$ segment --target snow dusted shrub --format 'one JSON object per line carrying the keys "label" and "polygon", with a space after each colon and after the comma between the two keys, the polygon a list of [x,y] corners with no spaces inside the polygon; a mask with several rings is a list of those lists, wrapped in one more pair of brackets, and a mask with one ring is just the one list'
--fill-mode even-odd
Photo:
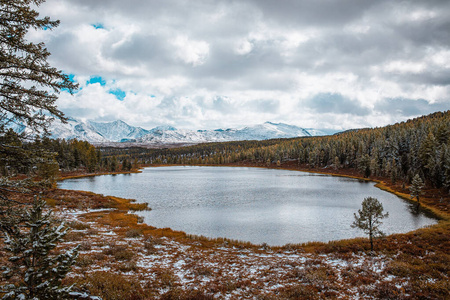
{"label": "snow dusted shrub", "polygon": [[39,197],[35,197],[32,206],[28,209],[21,210],[20,218],[15,223],[8,220],[0,219],[0,228],[4,235],[4,249],[8,256],[8,263],[2,267],[6,283],[0,289],[4,293],[2,299],[66,299],[72,287],[63,286],[61,282],[75,262],[78,255],[77,247],[63,252],[55,251],[57,244],[62,241],[67,229],[64,224],[51,216],[51,211],[44,211],[46,202]]}
{"label": "snow dusted shrub", "polygon": [[130,272],[134,272],[138,270],[137,262],[134,260],[130,260],[132,261],[126,261],[118,266],[118,270],[125,273]]}
{"label": "snow dusted shrub", "polygon": [[77,258],[76,266],[83,268],[87,268],[91,266],[95,261],[91,255],[80,255],[78,259]]}
{"label": "snow dusted shrub", "polygon": [[82,241],[80,245],[80,249],[78,250],[83,251],[90,251],[92,248],[92,242],[88,240],[84,241]]}
{"label": "snow dusted shrub", "polygon": [[162,286],[165,287],[173,287],[177,284],[178,278],[171,269],[163,269],[157,274]]}
{"label": "snow dusted shrub", "polygon": [[161,240],[158,238],[157,238],[150,236],[149,238],[144,241],[144,249],[146,250],[147,254],[153,254],[158,251],[157,250],[155,246],[161,244]]}
{"label": "snow dusted shrub", "polygon": [[99,295],[104,300],[139,300],[150,299],[148,294],[144,292],[138,279],[133,277],[127,277],[116,273],[110,272],[98,271],[89,274],[78,283],[87,289],[92,294]]}
{"label": "snow dusted shrub", "polygon": [[125,235],[126,235],[127,238],[136,238],[141,236],[142,234],[142,229],[137,228],[134,228],[127,230]]}
{"label": "snow dusted shrub", "polygon": [[68,242],[76,242],[81,241],[84,239],[85,239],[86,234],[85,232],[75,231],[77,232],[72,231],[70,232],[68,232],[64,238],[65,241]]}
{"label": "snow dusted shrub", "polygon": [[180,288],[174,288],[163,294],[160,298],[162,300],[212,300],[216,298],[213,295],[206,293],[201,290],[196,289],[190,290],[184,290]]}
{"label": "snow dusted shrub", "polygon": [[90,228],[91,227],[90,224],[88,224],[80,222],[72,221],[73,222],[69,222],[68,225],[70,227],[73,229],[78,230],[85,230]]}
{"label": "snow dusted shrub", "polygon": [[298,284],[287,287],[284,287],[277,290],[279,296],[283,299],[319,299],[319,297],[316,290],[313,286],[301,284]]}

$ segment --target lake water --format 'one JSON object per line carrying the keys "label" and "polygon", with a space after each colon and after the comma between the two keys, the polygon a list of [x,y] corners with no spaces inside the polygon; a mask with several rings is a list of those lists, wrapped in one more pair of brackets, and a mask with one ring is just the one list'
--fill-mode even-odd
{"label": "lake water", "polygon": [[382,229],[386,234],[407,232],[428,225],[437,224],[436,220],[428,217],[424,214],[416,212],[413,205],[391,194],[374,187],[374,183],[361,181],[354,179],[294,171],[254,168],[220,167],[180,167],[145,168],[142,173],[134,174],[109,175],[65,180],[58,184],[59,188],[90,191],[95,193],[135,199],[139,202],[147,202],[152,210],[138,213],[144,217],[145,223],[160,228],[168,227],[188,233],[210,237],[222,237],[272,245],[283,245],[289,243],[300,243],[310,241],[326,241],[365,236],[362,231],[350,227],[354,219],[353,215],[359,209],[364,198],[370,196],[377,198],[389,214],[388,218],[383,220]]}

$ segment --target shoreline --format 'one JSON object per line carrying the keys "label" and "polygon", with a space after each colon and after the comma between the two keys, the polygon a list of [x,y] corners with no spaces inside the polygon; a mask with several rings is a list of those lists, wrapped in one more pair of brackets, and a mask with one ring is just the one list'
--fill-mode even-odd
{"label": "shoreline", "polygon": [[[405,233],[398,233],[375,239],[375,252],[370,251],[370,240],[366,237],[323,242],[311,242],[278,246],[258,245],[236,240],[191,235],[168,228],[157,228],[144,224],[134,212],[146,209],[132,200],[95,194],[90,192],[55,189],[48,192],[46,199],[69,223],[70,228],[63,247],[73,247],[74,243],[81,244],[80,256],[66,283],[86,286],[94,294],[107,298],[113,293],[118,296],[114,299],[271,299],[384,299],[388,298],[411,299],[445,299],[450,287],[448,280],[450,269],[450,222],[445,219],[436,224]],[[128,297],[135,294],[143,295],[137,298]],[[250,167],[239,165],[235,167]]]}
{"label": "shoreline", "polygon": [[[358,177],[358,176],[339,173],[334,173],[316,170],[287,167],[248,165],[233,164],[221,165],[177,165],[161,164],[159,165],[152,165],[139,167],[139,169],[125,172],[104,172],[92,174],[81,174],[61,177],[58,181],[68,179],[109,175],[129,174],[136,173],[141,173],[143,168],[172,167],[178,166],[193,167],[232,167],[269,169],[294,171],[355,179],[375,183],[375,187],[395,195],[403,200],[414,204],[418,204],[416,200],[410,198],[407,194],[394,190],[384,181],[379,179]],[[152,229],[161,232],[167,232],[169,237],[174,235],[191,240],[206,241],[211,242],[214,244],[227,242],[228,243],[249,246],[252,248],[259,247],[264,244],[257,244],[246,241],[236,240],[224,237],[207,237],[200,235],[190,234],[183,231],[175,230],[168,228],[160,228],[145,224],[135,224],[137,225],[146,226]],[[396,233],[386,236],[389,237],[400,234],[410,234],[425,228],[432,228],[436,226],[440,226],[442,222],[446,223],[450,220],[450,216],[446,213],[421,203],[421,209],[423,210],[433,218],[437,220],[437,224],[420,228],[404,233]],[[363,237],[357,237],[348,239],[334,240],[326,242],[315,241],[311,241],[300,243],[288,243],[284,245],[268,246],[274,249],[282,249],[286,247],[309,247],[313,244],[334,244],[340,242],[351,242],[349,241],[364,239]],[[121,198],[113,196],[106,196],[87,191],[74,191],[77,192],[85,192],[104,197],[109,197],[123,201],[127,201],[134,203],[136,199]]]}

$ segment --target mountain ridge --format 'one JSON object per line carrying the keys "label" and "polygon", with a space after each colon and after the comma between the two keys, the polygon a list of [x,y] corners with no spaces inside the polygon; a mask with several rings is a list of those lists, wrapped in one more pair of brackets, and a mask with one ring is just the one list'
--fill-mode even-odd
{"label": "mountain ridge", "polygon": [[70,118],[66,124],[59,121],[54,121],[50,127],[51,137],[64,139],[68,140],[73,139],[84,140],[94,144],[111,143],[161,144],[195,144],[209,142],[219,142],[249,140],[262,140],[278,138],[287,138],[311,136],[327,135],[335,133],[335,131],[320,130],[311,128],[307,129],[293,125],[282,123],[267,122],[238,129],[233,128],[206,130],[196,130],[178,129],[169,125],[158,126],[149,130],[139,127],[132,126],[121,120],[109,122],[96,122],[88,120],[84,121]]}

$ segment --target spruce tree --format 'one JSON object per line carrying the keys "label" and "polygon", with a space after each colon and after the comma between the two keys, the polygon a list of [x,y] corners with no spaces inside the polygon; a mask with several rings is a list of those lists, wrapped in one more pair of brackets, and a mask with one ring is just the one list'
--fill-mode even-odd
{"label": "spruce tree", "polygon": [[355,220],[351,226],[353,228],[357,228],[362,229],[365,233],[369,235],[371,250],[372,251],[374,250],[373,243],[373,238],[377,236],[383,236],[384,234],[379,228],[382,223],[381,219],[388,217],[388,213],[384,213],[383,205],[375,198],[371,197],[368,197],[363,200],[362,205],[362,209],[358,210],[358,214],[355,213],[354,216]]}
{"label": "spruce tree", "polygon": [[416,174],[413,179],[410,187],[409,187],[411,199],[412,199],[416,198],[418,203],[420,203],[420,197],[422,194],[423,193],[422,190],[424,186],[424,183],[420,176],[417,174]]}
{"label": "spruce tree", "polygon": [[2,299],[68,299],[71,287],[62,286],[61,281],[70,270],[77,257],[77,248],[60,253],[54,251],[58,242],[62,240],[67,231],[65,226],[52,217],[51,211],[44,211],[46,202],[39,197],[35,197],[32,206],[25,210],[19,216],[20,220],[15,222],[5,219],[0,219],[0,225],[4,233],[5,250],[9,254],[7,266],[3,266],[3,276],[8,282],[0,288],[4,294]]}
{"label": "spruce tree", "polygon": [[[65,74],[48,64],[47,60],[50,54],[43,43],[32,43],[25,40],[28,30],[50,30],[59,25],[59,21],[52,21],[49,17],[39,18],[39,13],[30,6],[39,7],[45,0],[0,0],[0,165],[3,172],[0,182],[0,196],[3,200],[8,199],[10,190],[18,191],[30,186],[32,182],[34,186],[36,181],[11,181],[17,174],[36,175],[32,173],[38,165],[54,165],[54,153],[45,150],[43,145],[31,148],[26,146],[30,141],[30,137],[13,133],[8,127],[13,125],[24,126],[30,129],[36,134],[48,132],[48,127],[53,118],[65,119],[63,113],[57,109],[55,102],[61,89],[65,89],[71,92],[78,87]],[[3,214],[0,208],[0,218]]]}
{"label": "spruce tree", "polygon": [[[62,225],[55,226],[55,220],[43,211],[44,202],[37,198],[30,202],[30,195],[50,185],[57,170],[53,153],[45,149],[45,143],[31,143],[31,137],[23,134],[17,134],[8,128],[13,125],[24,126],[32,130],[35,138],[40,134],[46,134],[51,121],[55,118],[65,121],[65,117],[55,104],[59,93],[62,89],[72,92],[78,86],[71,82],[68,76],[50,65],[47,61],[50,54],[43,43],[31,43],[25,39],[29,30],[50,30],[58,26],[59,21],[52,21],[49,17],[39,18],[39,13],[31,6],[38,7],[45,0],[0,0],[0,165],[2,172],[0,179],[0,230],[6,250],[11,254],[8,265],[3,273],[9,283],[1,289],[7,292],[3,299],[60,299],[67,290],[59,285],[76,256],[74,251],[52,257],[52,251],[64,234],[65,230]],[[24,179],[18,180],[18,174]]]}

